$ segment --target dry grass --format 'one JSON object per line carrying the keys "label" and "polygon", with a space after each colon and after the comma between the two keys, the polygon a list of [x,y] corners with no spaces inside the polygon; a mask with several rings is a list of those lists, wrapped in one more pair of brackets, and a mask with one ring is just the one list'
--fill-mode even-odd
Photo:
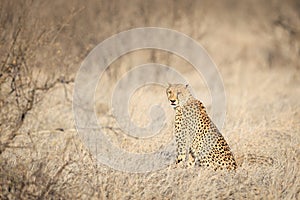
{"label": "dry grass", "polygon": [[[86,2],[78,1],[67,2],[55,1],[4,1],[0,6],[0,134],[0,199],[216,199],[239,199],[243,198],[256,199],[300,199],[300,142],[300,59],[300,24],[299,3],[295,1],[284,2],[276,1],[265,2],[257,1],[224,1],[220,2],[202,1],[170,1],[163,3],[159,1],[90,1]],[[142,174],[121,172],[97,163],[79,138],[75,128],[72,107],[72,95],[76,73],[81,62],[90,50],[101,41],[115,33],[131,28],[145,26],[155,26],[175,29],[193,37],[205,47],[218,66],[222,75],[227,97],[227,116],[225,125],[222,130],[238,161],[239,167],[235,173],[207,171],[198,168],[190,169],[174,169],[170,168]],[[96,90],[96,108],[99,119],[108,127],[107,132],[113,142],[124,149],[134,152],[148,152],[156,149],[172,139],[171,133],[173,112],[167,103],[163,88],[153,87],[141,89],[132,98],[132,104],[129,109],[135,122],[140,125],[149,123],[148,109],[151,104],[160,102],[167,114],[167,127],[150,141],[130,138],[116,128],[111,115],[109,100],[114,84],[127,70],[136,65],[153,61],[172,66],[186,76],[196,92],[197,96],[210,108],[210,95],[205,85],[197,76],[190,65],[178,57],[160,51],[144,50],[125,55],[112,64],[100,83],[101,87]]]}

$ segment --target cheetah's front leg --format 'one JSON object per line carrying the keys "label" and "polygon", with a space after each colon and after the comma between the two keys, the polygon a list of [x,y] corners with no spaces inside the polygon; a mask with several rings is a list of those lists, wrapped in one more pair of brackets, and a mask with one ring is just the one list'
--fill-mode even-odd
{"label": "cheetah's front leg", "polygon": [[175,122],[175,137],[177,148],[177,153],[176,166],[183,167],[186,160],[187,147],[186,146],[186,136],[185,129],[183,125],[182,115],[182,111],[181,108],[177,107],[176,109]]}
{"label": "cheetah's front leg", "polygon": [[191,168],[195,166],[196,160],[194,155],[190,152],[189,154],[188,161],[188,168]]}
{"label": "cheetah's front leg", "polygon": [[177,152],[178,153],[176,161],[176,166],[183,167],[184,167],[184,165],[186,158],[186,154],[184,150],[183,152],[181,147],[178,147]]}

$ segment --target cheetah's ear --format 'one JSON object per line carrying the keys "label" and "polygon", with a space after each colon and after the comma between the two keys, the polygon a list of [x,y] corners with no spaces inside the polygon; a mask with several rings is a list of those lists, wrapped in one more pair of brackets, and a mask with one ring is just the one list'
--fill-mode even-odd
{"label": "cheetah's ear", "polygon": [[161,85],[166,89],[170,87],[172,85],[168,82]]}

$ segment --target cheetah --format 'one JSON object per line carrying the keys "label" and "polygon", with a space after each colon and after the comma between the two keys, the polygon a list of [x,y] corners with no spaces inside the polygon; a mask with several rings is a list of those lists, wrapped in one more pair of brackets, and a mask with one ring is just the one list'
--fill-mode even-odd
{"label": "cheetah", "polygon": [[170,84],[166,90],[166,93],[171,106],[175,109],[175,138],[177,146],[177,154],[176,165],[181,167],[185,166],[190,167],[194,166],[196,163],[202,167],[211,168],[215,170],[222,169],[232,170],[236,169],[237,165],[229,146],[215,125],[210,119],[202,102],[193,97],[187,86],[189,85],[177,84]]}

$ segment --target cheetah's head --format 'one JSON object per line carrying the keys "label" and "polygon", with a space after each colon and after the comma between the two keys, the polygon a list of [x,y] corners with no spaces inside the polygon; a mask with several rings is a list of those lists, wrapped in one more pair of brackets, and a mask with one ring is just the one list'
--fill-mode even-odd
{"label": "cheetah's head", "polygon": [[188,88],[188,85],[178,84],[169,84],[168,88],[166,89],[166,93],[172,107],[175,108],[178,106],[182,106],[185,105],[189,98],[193,97],[192,96]]}

